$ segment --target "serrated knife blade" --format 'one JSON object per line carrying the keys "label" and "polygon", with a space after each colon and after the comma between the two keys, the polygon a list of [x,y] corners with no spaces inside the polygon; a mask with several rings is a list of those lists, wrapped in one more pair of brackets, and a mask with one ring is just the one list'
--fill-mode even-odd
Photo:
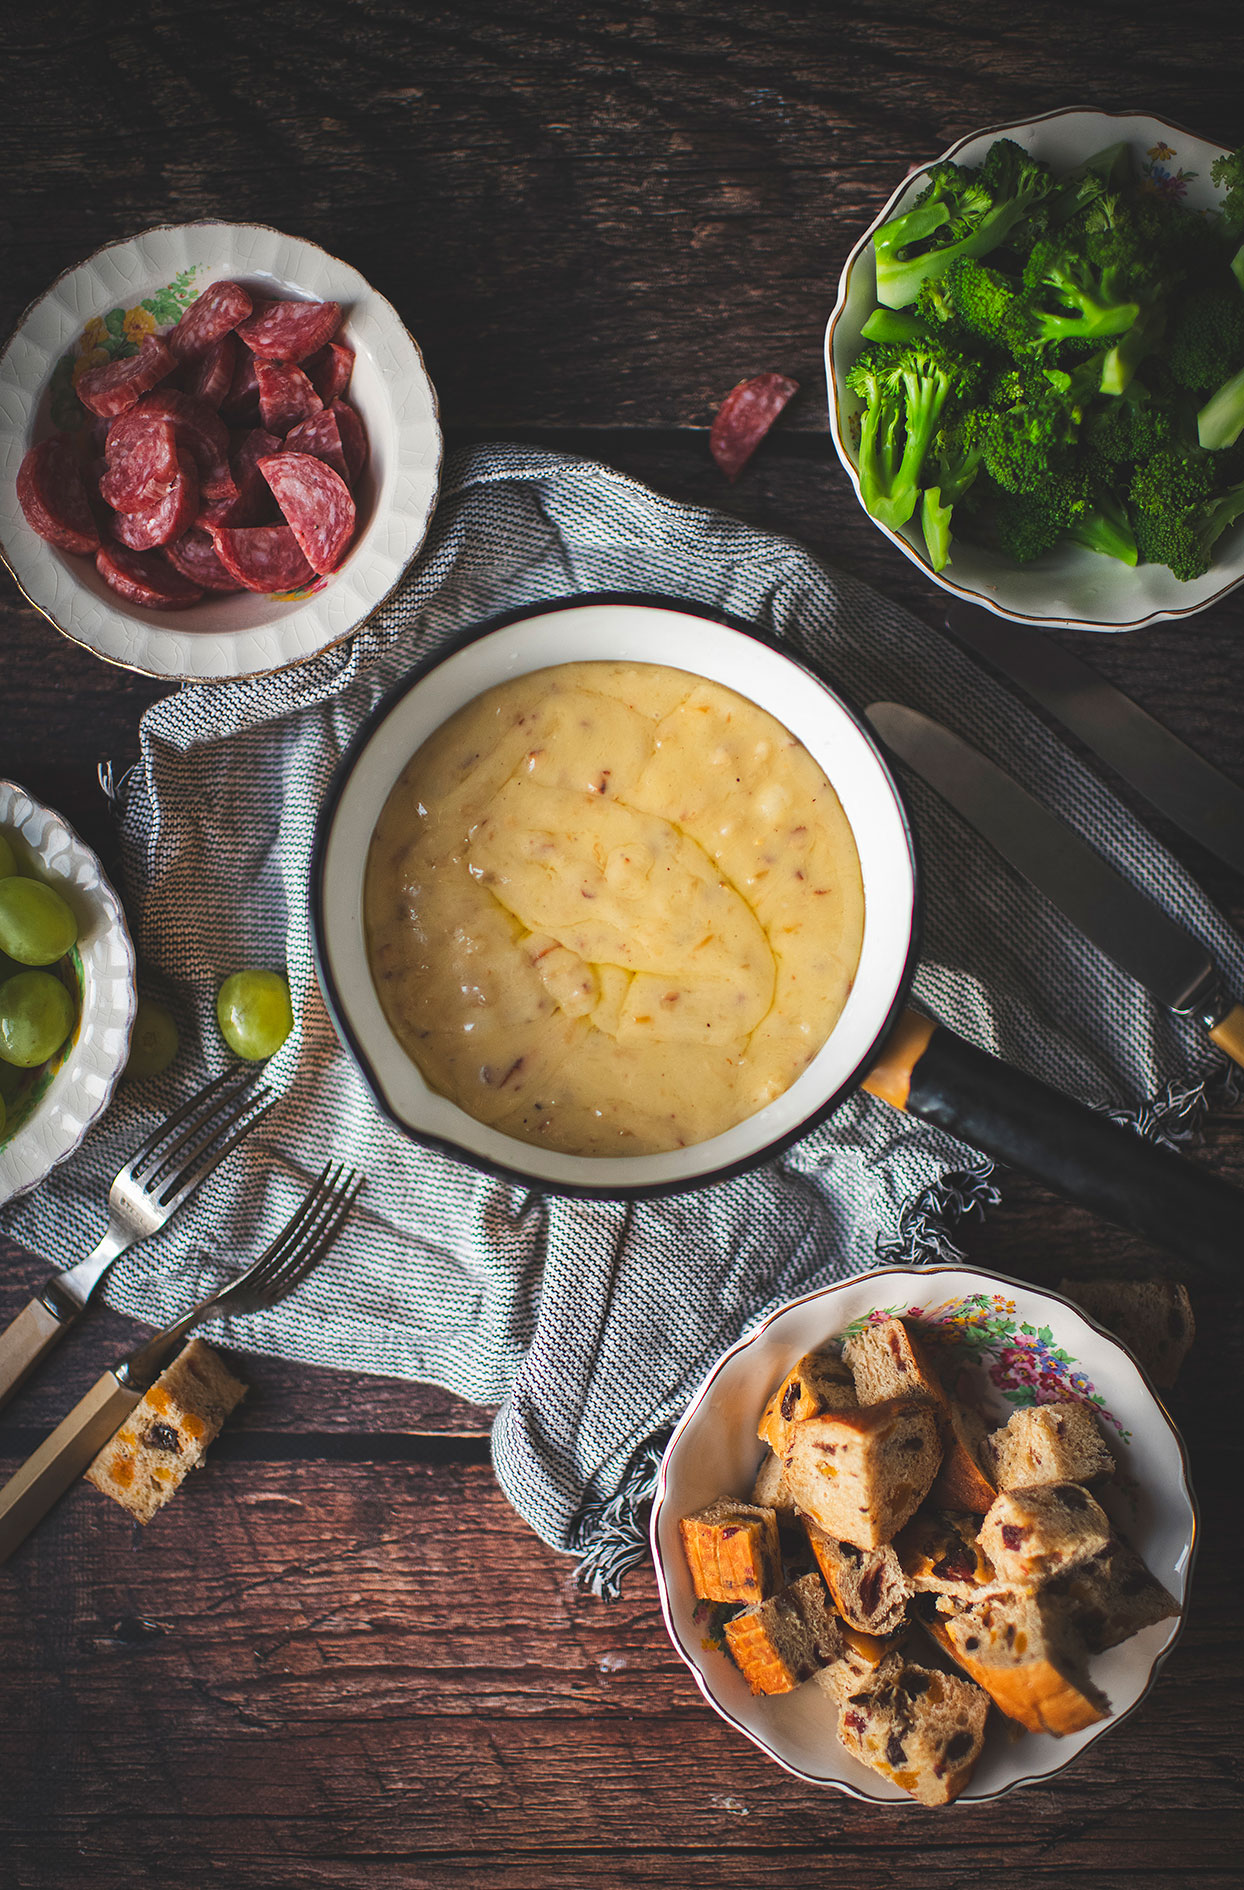
{"label": "serrated knife blade", "polygon": [[1219,974],[1204,946],[1125,879],[1066,824],[991,761],[938,722],[898,703],[876,702],[867,709],[866,716],[890,751],[936,789],[992,846],[1066,915],[1086,937],[1175,1014],[1197,1017],[1219,1047],[1244,1066],[1244,1008],[1224,996]]}

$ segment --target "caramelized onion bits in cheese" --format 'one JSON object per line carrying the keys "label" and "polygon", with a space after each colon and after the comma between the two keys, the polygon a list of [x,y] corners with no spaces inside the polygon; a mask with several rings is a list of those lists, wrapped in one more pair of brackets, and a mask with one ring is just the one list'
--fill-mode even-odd
{"label": "caramelized onion bits in cheese", "polygon": [[776,719],[726,688],[663,666],[594,662],[556,666],[501,684],[465,705],[417,751],[391,793],[373,835],[366,874],[365,919],[371,971],[389,1024],[431,1085],[477,1119],[525,1141],[580,1155],[637,1155],[703,1142],[748,1117],[785,1091],[822,1047],[849,994],[861,946],[864,906],[858,855],[842,808],[818,764]]}

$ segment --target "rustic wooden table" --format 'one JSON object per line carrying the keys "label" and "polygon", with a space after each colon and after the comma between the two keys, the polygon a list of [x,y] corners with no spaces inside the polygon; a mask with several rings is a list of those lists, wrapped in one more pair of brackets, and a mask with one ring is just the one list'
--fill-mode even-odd
{"label": "rustic wooden table", "polygon": [[[216,1871],[237,1890],[650,1885],[1014,1885],[1238,1885],[1243,1830],[1234,1710],[1243,1663],[1236,1579],[1240,1555],[1239,1296],[1192,1282],[1201,1338],[1173,1405],[1189,1443],[1204,1524],[1187,1630],[1144,1707],[1062,1775],[993,1807],[880,1811],[792,1780],[712,1716],[665,1638],[650,1571],[637,1571],[614,1606],[588,1598],[505,1504],[488,1467],[488,1415],[429,1387],[245,1361],[254,1391],[193,1490],[145,1535],[83,1487],[0,1572],[0,1884],[18,1890],[205,1885]],[[56,274],[101,243],[158,222],[212,215],[274,223],[346,257],[395,303],[424,347],[451,445],[489,437],[529,440],[598,456],[668,492],[801,537],[830,563],[927,612],[933,591],[862,517],[828,440],[820,366],[823,325],[847,248],[902,172],[968,130],[1066,104],[1149,110],[1232,146],[1244,140],[1235,0],[1157,8],[1106,1],[1074,13],[1049,0],[991,16],[949,0],[912,9],[866,0],[617,0],[611,4],[277,0],[267,6],[45,0],[8,20],[0,332]],[[103,665],[59,637],[5,580],[0,589],[5,654],[0,769],[55,804],[110,858],[113,846],[96,763],[127,764],[158,684]],[[1062,638],[1243,781],[1242,592],[1196,618],[1126,636]],[[1098,1260],[1162,1270],[1160,1258],[1023,1180],[1007,1179],[1002,1207],[964,1234],[969,1259],[1042,1282]],[[68,1344],[0,1426],[0,1475],[12,1469],[134,1332],[105,1311]],[[793,374],[802,392],[745,477],[729,488],[709,460],[706,426],[726,389],[762,368]],[[12,1316],[46,1268],[0,1238],[0,1320]],[[1215,1117],[1196,1158],[1244,1184],[1241,1122]],[[1244,922],[1244,890],[1211,858],[1161,828],[1235,920]]]}

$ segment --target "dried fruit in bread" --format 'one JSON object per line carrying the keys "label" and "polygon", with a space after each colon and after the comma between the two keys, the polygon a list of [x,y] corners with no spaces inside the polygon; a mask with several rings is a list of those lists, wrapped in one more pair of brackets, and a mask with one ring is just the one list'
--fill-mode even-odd
{"label": "dried fruit in bread", "polygon": [[207,1449],[247,1388],[231,1374],[221,1357],[199,1339],[192,1339],[170,1364],[85,1472],[88,1481],[118,1502],[145,1525],[181,1486],[189,1471],[201,1465]]}
{"label": "dried fruit in bread", "polygon": [[806,1516],[803,1523],[814,1555],[840,1616],[852,1628],[876,1636],[888,1636],[902,1625],[913,1590],[892,1547],[884,1544],[872,1549],[860,1549],[853,1544],[833,1538]]}
{"label": "dried fruit in bread", "polygon": [[807,1419],[795,1425],[786,1459],[788,1485],[799,1508],[836,1540],[869,1550],[889,1541],[929,1492],[941,1462],[941,1449],[935,1410],[928,1400],[902,1398]]}
{"label": "dried fruit in bread", "polygon": [[1097,1554],[1108,1542],[1112,1531],[1107,1516],[1090,1493],[1077,1483],[1059,1483],[1000,1492],[984,1519],[979,1534],[980,1546],[993,1564],[1000,1584],[1032,1589]]}
{"label": "dried fruit in bread", "polygon": [[849,1368],[835,1352],[814,1350],[801,1358],[778,1386],[766,1405],[758,1427],[758,1434],[780,1458],[785,1456],[794,1424],[827,1411],[854,1407],[858,1402]]}
{"label": "dried fruit in bread", "polygon": [[781,1587],[781,1558],[775,1510],[725,1498],[719,1499],[679,1523],[683,1546],[697,1598],[723,1602],[753,1602],[773,1594]]}
{"label": "dried fruit in bread", "polygon": [[984,1588],[997,1585],[994,1568],[978,1543],[979,1517],[966,1513],[925,1506],[904,1527],[895,1538],[893,1548],[913,1591],[973,1600]]}
{"label": "dried fruit in bread", "polygon": [[992,1433],[986,1441],[986,1458],[999,1491],[1064,1481],[1082,1484],[1114,1473],[1115,1462],[1101,1435],[1090,1406],[1077,1401],[1028,1406],[1015,1411],[1006,1425]]}
{"label": "dried fruit in bread", "polygon": [[955,1610],[926,1617],[925,1627],[935,1642],[985,1690],[1005,1714],[1029,1730],[1061,1736],[1081,1730],[1110,1715],[1109,1701],[1088,1676],[1085,1648],[1064,1616],[1040,1596],[1012,1591],[996,1591],[966,1605],[945,1604]]}
{"label": "dried fruit in bread", "polygon": [[893,1676],[882,1676],[843,1703],[838,1734],[847,1752],[928,1806],[950,1803],[968,1784],[982,1747],[990,1701],[981,1689],[957,1677],[933,1671],[908,1662]]}
{"label": "dried fruit in bread", "polygon": [[748,1607],[725,1624],[724,1632],[731,1653],[754,1694],[774,1694],[790,1692],[842,1654],[842,1628],[826,1605],[825,1589],[818,1574],[809,1573],[770,1598]]}

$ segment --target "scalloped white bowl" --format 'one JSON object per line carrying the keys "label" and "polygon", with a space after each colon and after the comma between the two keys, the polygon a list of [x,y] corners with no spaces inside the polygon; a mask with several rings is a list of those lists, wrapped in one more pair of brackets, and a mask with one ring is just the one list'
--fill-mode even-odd
{"label": "scalloped white bowl", "polygon": [[52,1063],[50,1075],[40,1079],[33,1105],[16,1113],[16,1128],[0,1137],[0,1205],[29,1190],[77,1148],[109,1102],[126,1063],[137,1002],[135,955],[123,909],[95,854],[60,815],[40,803],[14,782],[0,779],[0,825],[33,872],[65,897],[78,918],[79,936],[74,952],[81,996],[79,1023],[67,1046]]}
{"label": "scalloped white bowl", "polygon": [[[152,676],[207,681],[270,673],[315,655],[352,635],[397,585],[426,536],[439,486],[442,446],[435,393],[418,348],[394,309],[357,271],[314,244],[260,225],[208,221],[158,227],[101,249],[62,276],[28,309],[0,359],[0,552],[27,598],[67,636],[107,660]],[[92,559],[65,555],[29,530],[17,501],[14,481],[26,450],[53,431],[49,389],[56,365],[78,347],[92,318],[131,313],[189,269],[198,292],[220,278],[238,279],[261,294],[339,302],[343,308],[342,338],[356,351],[348,398],[362,416],[369,440],[369,463],[356,493],[360,523],[340,569],[291,602],[252,594],[208,596],[188,611],[159,612],[128,606],[97,574]]]}
{"label": "scalloped white bowl", "polygon": [[[917,520],[897,531],[872,521],[937,587],[1007,618],[1034,626],[1121,632],[1161,620],[1189,616],[1218,601],[1244,580],[1244,522],[1236,525],[1218,541],[1211,571],[1190,583],[1181,583],[1165,566],[1141,565],[1132,570],[1109,557],[1075,546],[1057,547],[1026,566],[1016,566],[991,551],[955,540],[950,562],[940,574],[930,568]],[[1007,136],[1058,171],[1068,170],[1111,143],[1127,140],[1135,163],[1194,210],[1211,209],[1222,200],[1209,176],[1210,164],[1223,150],[1164,120],[1133,114],[1064,108],[1033,119],[989,127],[957,141],[936,160],[979,165],[994,140]],[[848,428],[862,404],[846,385],[846,375],[859,350],[862,326],[877,302],[872,234],[883,222],[911,205],[926,182],[927,165],[907,175],[852,250],[841,274],[837,301],[826,327],[825,358],[830,424],[835,446],[859,499],[859,479]]]}
{"label": "scalloped white bowl", "polygon": [[[782,1696],[754,1697],[728,1653],[706,1640],[680,1541],[679,1520],[721,1495],[749,1497],[764,1450],[755,1429],[769,1396],[801,1356],[877,1310],[919,1314],[933,1323],[974,1325],[981,1357],[964,1365],[975,1381],[975,1395],[995,1424],[1005,1423],[1035,1377],[1046,1374],[1046,1399],[1065,1395],[1093,1400],[1119,1469],[1098,1497],[1111,1517],[1174,1597],[1186,1606],[1195,1550],[1197,1515],[1183,1442],[1139,1365],[1124,1346],[1065,1297],[966,1266],[889,1267],[860,1275],[782,1306],[713,1365],[677,1426],[664,1454],[651,1520],[651,1541],[662,1610],[672,1641],[713,1709],[781,1766],[805,1780],[880,1804],[916,1805],[908,1795],[852,1758],[837,1741],[835,1708],[815,1681]],[[1160,1623],[1092,1660],[1092,1674],[1112,1702],[1113,1716],[1080,1733],[1063,1737],[1022,1733],[993,1708],[981,1761],[958,1803],[988,1801],[1059,1772],[1139,1706],[1182,1630],[1177,1618]],[[955,1669],[924,1636],[914,1635],[912,1656],[922,1664]]]}

